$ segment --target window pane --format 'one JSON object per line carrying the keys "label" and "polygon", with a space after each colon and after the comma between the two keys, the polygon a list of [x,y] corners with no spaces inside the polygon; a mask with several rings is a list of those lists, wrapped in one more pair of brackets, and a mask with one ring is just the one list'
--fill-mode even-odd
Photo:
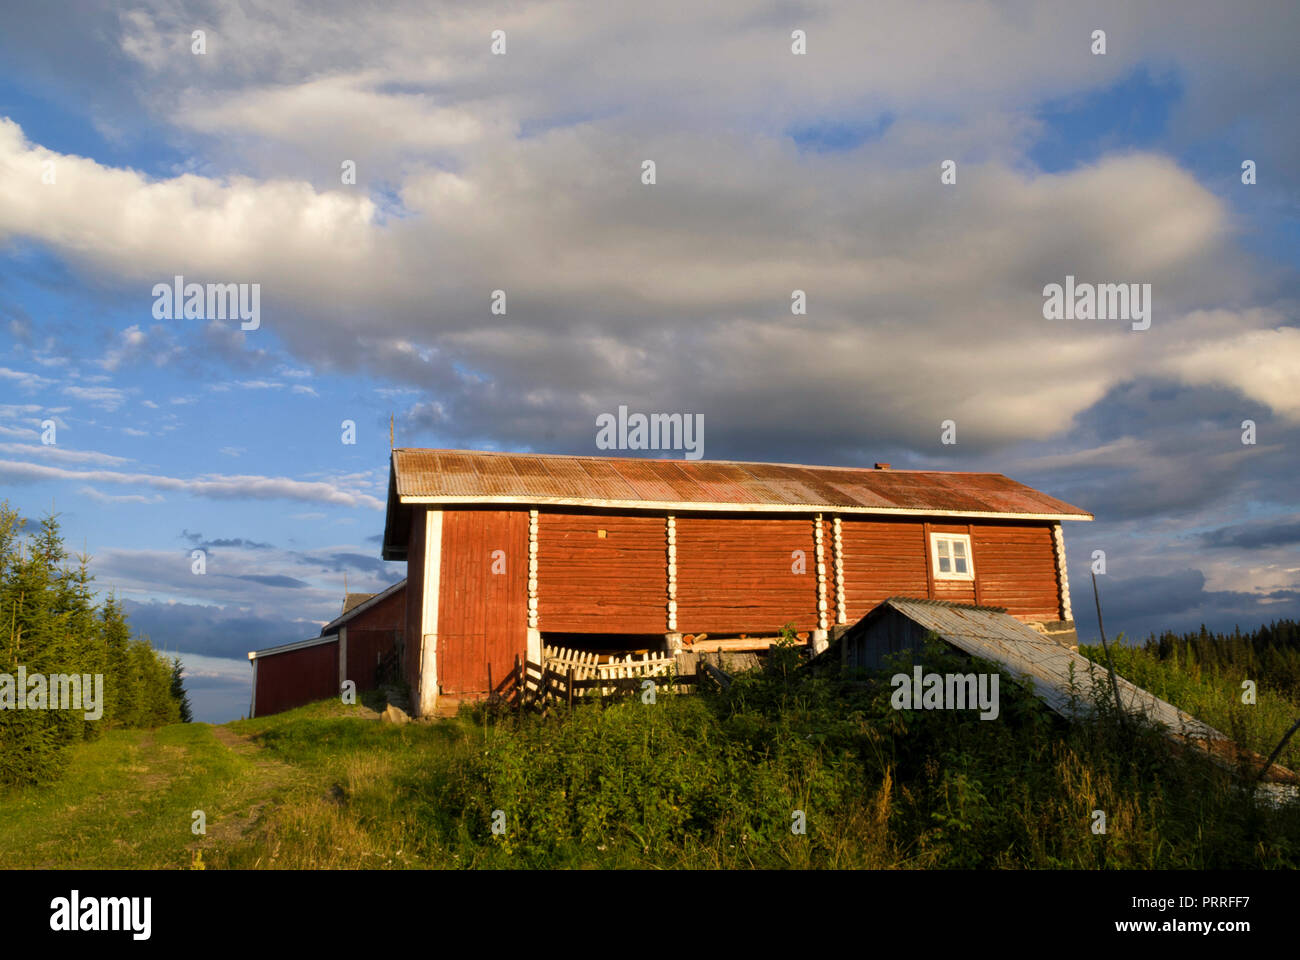
{"label": "window pane", "polygon": [[949,558],[945,556],[941,556],[939,559],[939,568],[940,572],[950,572],[950,562]]}
{"label": "window pane", "polygon": [[960,540],[954,540],[952,544],[954,555],[959,558],[964,557],[965,555],[965,542]]}
{"label": "window pane", "polygon": [[966,562],[965,558],[960,556],[955,559],[956,568],[956,572],[965,574],[967,571]]}
{"label": "window pane", "polygon": [[949,555],[949,541],[941,539],[936,541],[937,545],[938,553],[941,558],[947,558]]}

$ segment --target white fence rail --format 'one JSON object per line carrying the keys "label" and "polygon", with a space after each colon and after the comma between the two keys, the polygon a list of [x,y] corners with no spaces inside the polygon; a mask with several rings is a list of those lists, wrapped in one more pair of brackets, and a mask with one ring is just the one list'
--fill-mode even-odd
{"label": "white fence rail", "polygon": [[[598,654],[559,647],[547,646],[544,650],[545,666],[550,674],[567,679],[570,669],[574,680],[597,680],[667,676],[674,671],[676,660],[671,654],[652,654],[648,652],[639,655],[630,654],[602,662]],[[601,687],[600,696],[606,696],[611,692],[611,688]]]}

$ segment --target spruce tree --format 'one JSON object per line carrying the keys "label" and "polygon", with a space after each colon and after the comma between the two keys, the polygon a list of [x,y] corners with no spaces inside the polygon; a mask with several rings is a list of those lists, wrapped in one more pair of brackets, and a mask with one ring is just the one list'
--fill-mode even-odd
{"label": "spruce tree", "polygon": [[172,668],[170,694],[178,705],[181,721],[187,723],[193,721],[191,704],[183,683],[183,667],[180,657],[173,657],[172,662]]}

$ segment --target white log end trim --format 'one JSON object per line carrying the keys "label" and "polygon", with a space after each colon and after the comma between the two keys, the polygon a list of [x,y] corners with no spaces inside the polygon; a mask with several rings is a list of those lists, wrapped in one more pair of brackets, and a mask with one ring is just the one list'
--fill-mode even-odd
{"label": "white log end trim", "polygon": [[[529,548],[527,625],[530,637],[539,630],[538,553],[539,511],[531,510],[529,514]],[[540,662],[540,656],[533,662]],[[532,649],[530,640],[529,651]]]}
{"label": "white log end trim", "polygon": [[827,591],[825,558],[822,528],[823,516],[819,513],[814,516],[814,536],[816,560],[818,607],[818,624],[819,632],[823,632],[828,628],[827,608]]}
{"label": "white log end trim", "polygon": [[833,550],[834,554],[837,624],[844,625],[847,621],[847,611],[845,591],[841,517],[836,516],[833,520]]}
{"label": "white log end trim", "polygon": [[1073,621],[1068,575],[1067,561],[1062,526],[1058,523],[1053,526],[1053,533],[1058,571],[1058,580],[1060,591],[1062,619],[1068,621]]}

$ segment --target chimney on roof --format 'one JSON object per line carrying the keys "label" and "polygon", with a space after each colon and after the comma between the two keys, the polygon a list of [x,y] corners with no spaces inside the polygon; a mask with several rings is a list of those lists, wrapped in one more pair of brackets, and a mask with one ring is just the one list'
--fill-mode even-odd
{"label": "chimney on roof", "polygon": [[873,467],[877,470],[888,470],[891,468],[891,464],[886,462],[876,462]]}

